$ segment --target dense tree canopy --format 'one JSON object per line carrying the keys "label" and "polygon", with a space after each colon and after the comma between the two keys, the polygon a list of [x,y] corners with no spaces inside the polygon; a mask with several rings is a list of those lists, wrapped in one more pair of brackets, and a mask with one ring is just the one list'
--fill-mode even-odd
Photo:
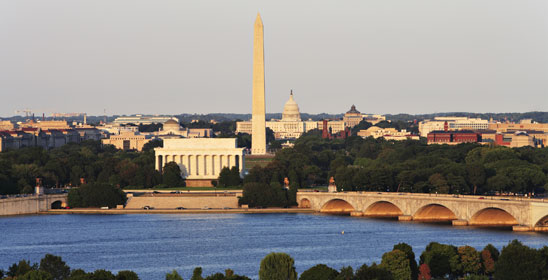
{"label": "dense tree canopy", "polygon": [[33,192],[37,176],[43,178],[43,186],[50,187],[79,186],[82,178],[89,183],[107,183],[124,188],[130,186],[134,188],[149,188],[161,183],[162,175],[154,169],[154,151],[150,150],[143,152],[126,151],[118,150],[110,145],[103,146],[100,142],[88,140],[81,143],[72,143],[47,151],[38,147],[29,147],[0,153],[0,194],[8,194],[25,192],[29,193]]}
{"label": "dense tree canopy", "polygon": [[294,260],[288,255],[284,253],[270,253],[261,260],[259,272],[259,280],[297,280],[297,273],[294,266]]}
{"label": "dense tree canopy", "polygon": [[106,206],[110,208],[114,208],[118,205],[124,205],[127,199],[125,192],[116,187],[106,183],[87,183],[78,188],[71,189],[68,195],[68,205],[73,208],[76,207],[101,207]]}
{"label": "dense tree canopy", "polygon": [[251,170],[246,182],[266,182],[275,176],[280,184],[284,177],[293,177],[293,181],[301,188],[327,184],[328,177],[334,176],[338,189],[346,191],[383,191],[428,192],[463,194],[504,192],[505,193],[543,193],[548,186],[548,148],[536,149],[530,147],[518,148],[494,147],[475,144],[462,144],[454,146],[442,145],[427,145],[418,141],[386,141],[382,139],[351,137],[344,139],[323,139],[317,135],[307,133],[295,141],[294,147],[280,150],[270,164],[257,170]]}

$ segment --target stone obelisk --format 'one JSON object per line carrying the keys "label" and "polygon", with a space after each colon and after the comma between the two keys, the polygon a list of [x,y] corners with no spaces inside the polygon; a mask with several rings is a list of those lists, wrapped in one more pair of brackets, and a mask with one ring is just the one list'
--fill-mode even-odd
{"label": "stone obelisk", "polygon": [[252,141],[251,154],[266,154],[265,105],[265,85],[264,60],[263,24],[259,12],[254,25],[253,67],[252,112]]}

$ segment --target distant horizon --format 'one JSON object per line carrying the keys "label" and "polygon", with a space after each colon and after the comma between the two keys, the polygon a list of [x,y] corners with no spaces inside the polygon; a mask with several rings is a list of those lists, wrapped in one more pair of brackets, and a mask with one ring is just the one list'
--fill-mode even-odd
{"label": "distant horizon", "polygon": [[173,115],[185,110],[204,115],[212,111],[251,114],[253,24],[258,11],[264,24],[266,112],[281,111],[291,89],[302,112],[336,114],[347,111],[351,104],[370,114],[428,114],[422,112],[527,112],[548,110],[548,1],[476,0],[449,1],[425,0],[419,3],[403,0],[381,1],[289,1],[244,0],[232,2],[218,0],[157,2],[123,0],[115,1],[28,0],[24,1],[0,1],[0,38],[5,38],[0,55],[0,116],[6,116],[27,108],[37,114],[48,113],[86,112],[90,115],[118,114],[127,115],[136,112]]}
{"label": "distant horizon", "polygon": [[[413,114],[407,113],[385,114],[376,114],[360,112],[363,114],[373,115],[394,116],[400,115],[421,116],[427,115],[452,114],[483,114],[487,115],[492,114],[502,115],[507,114],[516,114],[539,113],[544,113],[548,114],[548,111],[527,111],[523,112],[441,112],[425,113]],[[251,113],[223,113],[217,112],[215,113],[189,113],[167,114],[148,114],[144,113],[126,114],[102,115],[87,115],[87,117],[112,117],[135,116],[141,115],[142,116],[173,116],[186,115],[191,116],[195,115],[199,116],[218,115],[247,115],[251,116]],[[312,113],[300,112],[301,114],[312,115],[343,115],[347,112],[335,113]],[[26,118],[26,116],[18,115],[13,115],[11,116],[0,116],[0,119],[22,118]],[[74,116],[72,117],[54,117],[58,119],[83,118],[83,116]],[[267,112],[266,115],[281,115],[283,112]],[[42,114],[38,115],[34,114],[34,118],[39,119],[42,117]],[[45,118],[54,118],[50,115],[46,115]],[[30,119],[32,116],[29,116]]]}

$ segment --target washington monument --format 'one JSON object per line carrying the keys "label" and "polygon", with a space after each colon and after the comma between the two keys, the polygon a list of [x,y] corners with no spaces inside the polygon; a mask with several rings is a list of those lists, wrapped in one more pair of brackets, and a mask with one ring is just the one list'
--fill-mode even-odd
{"label": "washington monument", "polygon": [[265,129],[266,125],[265,120],[265,85],[264,62],[263,24],[259,13],[258,12],[254,26],[254,36],[253,59],[253,74],[252,107],[252,143],[251,154],[266,154],[266,133]]}

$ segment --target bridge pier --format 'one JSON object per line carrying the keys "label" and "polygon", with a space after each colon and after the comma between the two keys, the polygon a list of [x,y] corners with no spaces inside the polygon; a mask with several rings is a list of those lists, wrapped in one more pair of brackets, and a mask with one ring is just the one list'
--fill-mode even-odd
{"label": "bridge pier", "polygon": [[466,226],[468,225],[468,221],[467,220],[459,219],[457,220],[453,220],[452,223],[453,226]]}
{"label": "bridge pier", "polygon": [[399,221],[440,222],[450,223],[454,226],[468,226],[513,228],[514,231],[539,231],[548,232],[548,201],[533,199],[526,200],[514,198],[498,197],[439,195],[433,196],[429,194],[369,192],[339,192],[335,193],[321,192],[305,192],[299,191],[296,196],[300,207],[308,207],[321,213],[334,214],[343,214],[358,217],[397,217]]}
{"label": "bridge pier", "polygon": [[523,225],[514,225],[516,226],[512,226],[512,230],[518,232],[524,232],[535,231],[535,228],[529,226]]}
{"label": "bridge pier", "polygon": [[400,215],[402,216],[398,216],[398,221],[411,221],[413,220],[413,216],[409,215]]}
{"label": "bridge pier", "polygon": [[356,217],[360,217],[364,216],[364,213],[360,211],[352,211],[351,213],[350,211],[350,216]]}

